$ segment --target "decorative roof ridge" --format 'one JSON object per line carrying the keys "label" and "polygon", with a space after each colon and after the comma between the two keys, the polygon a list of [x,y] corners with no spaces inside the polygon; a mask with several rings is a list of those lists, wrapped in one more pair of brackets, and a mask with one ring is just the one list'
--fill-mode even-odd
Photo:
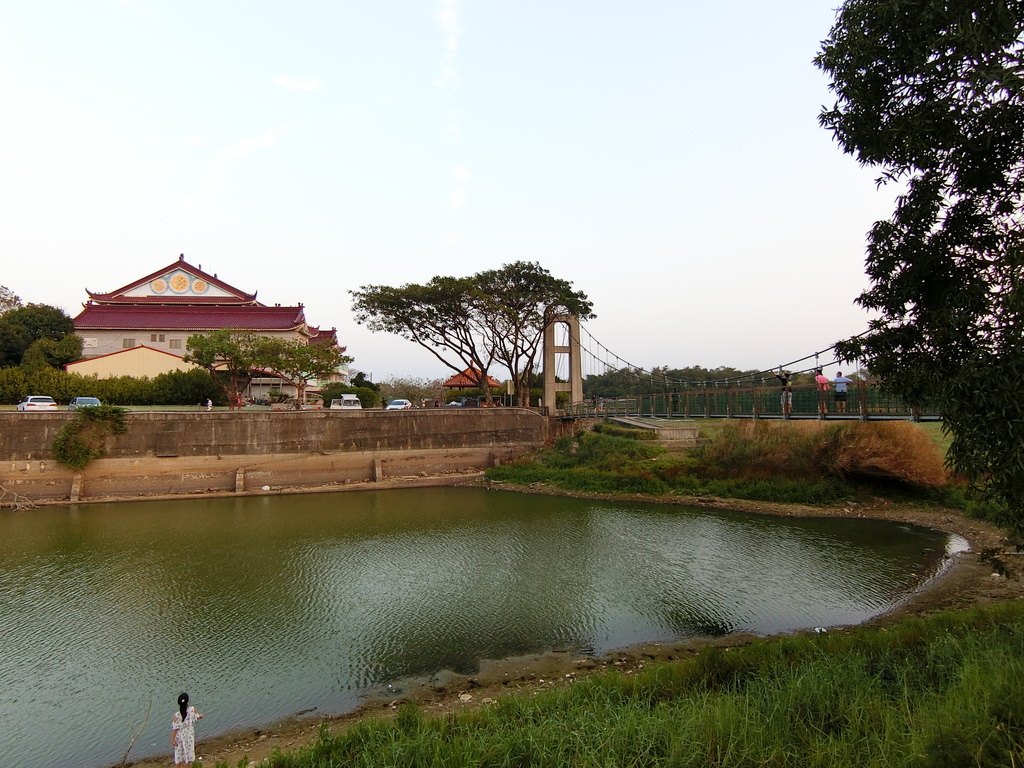
{"label": "decorative roof ridge", "polygon": [[212,275],[186,261],[182,253],[178,260],[153,272],[146,276],[112,291],[105,293],[95,292],[85,289],[91,300],[106,301],[116,298],[121,294],[139,287],[159,277],[166,272],[176,269],[181,269],[206,282],[236,296],[251,301],[255,301],[257,293],[246,293],[218,279],[216,275]]}

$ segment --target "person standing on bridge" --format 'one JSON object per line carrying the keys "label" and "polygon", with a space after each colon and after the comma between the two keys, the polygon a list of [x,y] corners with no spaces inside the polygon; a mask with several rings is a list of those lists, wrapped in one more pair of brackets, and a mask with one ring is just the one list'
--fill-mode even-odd
{"label": "person standing on bridge", "polygon": [[820,368],[816,370],[815,380],[817,385],[817,389],[819,397],[819,414],[827,414],[826,395],[830,389],[828,378],[823,374],[823,370]]}
{"label": "person standing on bridge", "polygon": [[848,384],[853,383],[852,379],[843,376],[841,371],[837,371],[836,376],[833,380],[835,391],[835,400],[838,413],[847,413],[847,390]]}
{"label": "person standing on bridge", "polygon": [[774,374],[782,383],[781,399],[780,400],[784,417],[789,418],[792,407],[792,398],[791,375],[789,371],[783,371],[781,367],[778,372]]}

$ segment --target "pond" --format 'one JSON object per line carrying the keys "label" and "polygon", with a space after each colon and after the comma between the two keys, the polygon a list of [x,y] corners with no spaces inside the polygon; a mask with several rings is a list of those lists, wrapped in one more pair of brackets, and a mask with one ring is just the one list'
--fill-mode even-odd
{"label": "pond", "polygon": [[963,540],[935,530],[869,520],[782,518],[638,503],[598,501],[463,488],[431,488],[342,493],[84,505],[0,513],[0,722],[0,753],[5,763],[23,768],[117,764],[152,703],[152,716],[131,752],[132,758],[168,752],[170,719],[178,692],[186,690],[205,717],[199,738],[315,708],[324,713],[350,710],[366,690],[407,676],[427,675],[443,669],[472,673],[480,660],[554,649],[598,654],[635,643],[746,631],[769,634],[816,626],[858,623],[888,611],[938,573]]}

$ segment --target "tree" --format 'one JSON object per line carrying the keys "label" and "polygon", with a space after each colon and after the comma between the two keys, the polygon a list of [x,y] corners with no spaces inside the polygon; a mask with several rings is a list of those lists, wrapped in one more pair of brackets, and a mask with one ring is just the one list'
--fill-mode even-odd
{"label": "tree", "polygon": [[[229,403],[237,402],[239,394],[251,380],[257,368],[255,346],[259,337],[250,332],[233,329],[219,329],[206,334],[193,334],[186,342],[186,353],[182,360],[199,365],[208,371],[212,380],[223,393]],[[222,379],[221,372],[227,377],[227,383]]]}
{"label": "tree", "polygon": [[[61,310],[51,306],[39,304],[29,304],[8,310],[0,316],[0,366],[20,365],[27,350],[36,342],[42,340],[61,342],[69,335],[74,335],[75,330],[73,321]],[[37,362],[45,359],[45,354],[39,353],[33,355]],[[61,348],[65,350],[72,347],[75,342],[68,342]]]}
{"label": "tree", "polygon": [[410,400],[417,407],[422,400],[426,400],[432,404],[435,398],[439,396],[442,391],[442,380],[438,379],[431,380],[412,377],[392,377],[380,384],[381,399],[389,402],[396,398],[402,398]]}
{"label": "tree", "polygon": [[838,344],[837,353],[846,359],[864,359],[886,389],[914,405],[936,404],[952,437],[949,463],[1005,504],[1017,527],[1024,523],[1024,405],[1018,391],[1024,372],[1024,343],[1021,320],[1024,309],[1024,235],[1020,213],[1024,180],[1024,4],[1008,0],[847,0],[815,63],[830,76],[838,101],[818,119],[861,164],[881,169],[880,183],[896,181],[907,185],[890,220],[875,223],[868,236],[867,271],[873,285],[856,300],[877,314],[866,335]]}
{"label": "tree", "polygon": [[407,284],[398,288],[386,286],[363,286],[357,291],[349,291],[353,298],[353,309],[358,323],[364,324],[373,332],[384,331],[398,335],[427,349],[443,364],[457,374],[467,369],[480,388],[486,388],[488,371],[493,359],[493,350],[486,347],[479,309],[479,295],[473,278],[435,277],[425,285]]}
{"label": "tree", "polygon": [[357,321],[375,331],[391,332],[421,345],[455,373],[468,372],[476,387],[488,397],[488,370],[495,360],[505,366],[515,381],[521,404],[528,402],[528,379],[535,366],[537,353],[546,328],[557,314],[576,314],[585,319],[591,317],[591,305],[584,293],[573,291],[569,282],[554,278],[537,263],[516,262],[495,270],[488,270],[466,278],[436,277],[425,285],[408,284],[399,288],[384,286],[364,286],[358,291],[351,292]]}
{"label": "tree", "polygon": [[481,272],[475,278],[479,301],[480,323],[486,332],[488,345],[497,361],[507,368],[514,383],[518,404],[529,404],[530,378],[537,365],[537,357],[545,331],[558,315],[574,315],[584,320],[592,318],[592,304],[582,292],[572,290],[571,283],[555,278],[537,263],[519,261],[496,270]]}
{"label": "tree", "polygon": [[10,289],[5,286],[0,286],[0,316],[11,310],[21,306],[21,299],[13,293]]}
{"label": "tree", "polygon": [[258,368],[281,378],[296,388],[295,408],[300,408],[305,399],[305,392],[310,382],[324,378],[336,372],[340,366],[352,362],[353,358],[344,354],[345,349],[333,345],[317,344],[307,344],[294,340],[262,336],[256,337],[253,347],[253,360]]}

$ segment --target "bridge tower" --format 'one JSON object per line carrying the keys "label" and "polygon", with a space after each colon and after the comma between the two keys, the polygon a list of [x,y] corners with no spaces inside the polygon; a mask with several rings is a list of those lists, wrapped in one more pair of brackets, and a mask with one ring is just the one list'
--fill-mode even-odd
{"label": "bridge tower", "polygon": [[[570,391],[570,402],[574,403],[583,401],[583,391],[579,319],[576,315],[555,315],[544,331],[543,348],[543,404],[546,414],[554,415],[556,407],[556,391]],[[568,382],[556,382],[556,355],[564,355],[568,357]],[[566,327],[568,334],[568,345],[556,345],[555,341],[556,327]]]}

